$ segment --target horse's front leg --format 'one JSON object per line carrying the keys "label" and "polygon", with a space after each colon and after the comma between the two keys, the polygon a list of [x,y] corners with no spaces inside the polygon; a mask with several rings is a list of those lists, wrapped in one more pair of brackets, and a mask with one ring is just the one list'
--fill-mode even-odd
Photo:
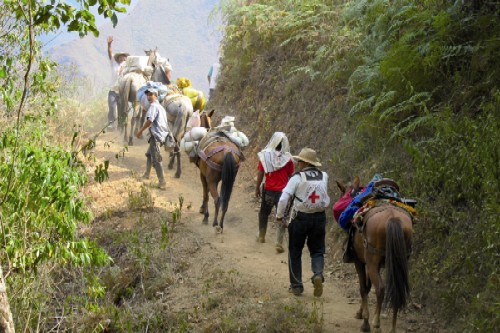
{"label": "horse's front leg", "polygon": [[173,169],[173,167],[175,159],[175,149],[169,153],[169,158],[168,169],[171,170]]}
{"label": "horse's front leg", "polygon": [[208,208],[208,199],[209,201],[208,192],[208,187],[206,178],[202,173],[200,170],[200,178],[202,183],[203,189],[203,200],[202,205],[200,208],[200,213],[204,215],[203,224],[208,224],[208,219],[209,215]]}
{"label": "horse's front leg", "polygon": [[356,314],[355,318],[359,319],[363,319],[363,323],[361,327],[361,332],[370,332],[369,316],[368,299],[368,295],[371,286],[369,281],[367,280],[365,264],[361,262],[357,257],[355,260],[355,267],[358,275],[359,285],[359,289],[361,300],[360,308]]}

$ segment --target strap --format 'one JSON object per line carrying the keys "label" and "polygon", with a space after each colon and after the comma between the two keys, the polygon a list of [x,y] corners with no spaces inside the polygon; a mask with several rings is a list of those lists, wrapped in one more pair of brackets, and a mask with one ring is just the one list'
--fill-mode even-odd
{"label": "strap", "polygon": [[[222,171],[222,166],[212,161],[210,158],[211,157],[217,153],[221,151],[233,153],[239,156],[241,156],[240,155],[239,151],[233,149],[232,147],[221,145],[211,150],[207,153],[203,150],[198,151],[198,153],[199,157],[203,159],[207,164],[208,166],[217,171]],[[239,168],[239,162],[236,167]]]}
{"label": "strap", "polygon": [[[171,103],[177,100],[178,100],[184,96],[182,95],[177,95],[175,96],[174,96],[167,100],[164,106],[165,110],[166,110]],[[164,100],[165,102],[165,99]]]}

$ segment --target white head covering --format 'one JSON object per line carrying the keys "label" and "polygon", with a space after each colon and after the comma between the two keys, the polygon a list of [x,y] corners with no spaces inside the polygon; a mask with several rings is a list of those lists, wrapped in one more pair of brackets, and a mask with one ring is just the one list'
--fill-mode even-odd
{"label": "white head covering", "polygon": [[[260,160],[263,166],[265,173],[273,172],[282,168],[291,160],[292,156],[290,153],[290,149],[288,139],[283,132],[275,132],[266,146],[263,150],[258,153],[259,160]],[[276,148],[281,142],[281,150],[276,150]]]}

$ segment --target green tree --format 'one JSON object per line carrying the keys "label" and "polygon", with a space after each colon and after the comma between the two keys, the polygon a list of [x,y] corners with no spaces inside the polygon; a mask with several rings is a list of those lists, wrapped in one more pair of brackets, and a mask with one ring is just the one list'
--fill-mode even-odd
{"label": "green tree", "polygon": [[[79,236],[77,231],[78,223],[90,223],[91,215],[79,190],[87,181],[86,171],[77,151],[71,151],[70,144],[65,147],[56,147],[51,142],[46,119],[57,111],[60,82],[55,63],[43,57],[37,36],[63,28],[69,31],[77,31],[82,37],[90,33],[99,35],[91,9],[96,7],[99,14],[117,24],[117,12],[125,12],[125,5],[130,5],[130,0],[80,0],[78,9],[64,1],[4,0],[0,5],[0,106],[2,129],[0,133],[0,240],[1,245],[0,260],[8,285],[20,286],[20,291],[29,290],[28,285],[42,265],[68,265],[77,266],[102,265],[110,261],[108,255],[92,242]],[[24,309],[36,309],[36,299],[30,301],[30,296],[20,292],[18,297],[28,297],[17,304],[25,305],[14,309],[16,321],[26,327],[33,317],[23,315]],[[99,168],[97,178],[102,180],[107,168]],[[83,148],[92,148],[92,141]]]}

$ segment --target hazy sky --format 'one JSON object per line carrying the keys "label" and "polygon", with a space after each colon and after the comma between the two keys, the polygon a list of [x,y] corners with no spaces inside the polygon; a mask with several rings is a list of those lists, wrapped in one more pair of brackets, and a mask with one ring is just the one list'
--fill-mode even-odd
{"label": "hazy sky", "polygon": [[[58,32],[39,37],[39,39],[45,44],[43,48],[45,49],[68,42],[76,38],[80,38],[78,32],[67,32],[67,27],[62,27]],[[96,24],[98,26],[106,22],[110,22],[110,20],[105,18],[97,13],[97,6],[93,6],[91,10],[95,16]],[[131,0],[131,4],[127,8],[127,13],[118,13],[118,22],[122,18],[126,16],[137,4],[141,0]],[[79,0],[66,0],[65,2],[77,8],[80,7]]]}

